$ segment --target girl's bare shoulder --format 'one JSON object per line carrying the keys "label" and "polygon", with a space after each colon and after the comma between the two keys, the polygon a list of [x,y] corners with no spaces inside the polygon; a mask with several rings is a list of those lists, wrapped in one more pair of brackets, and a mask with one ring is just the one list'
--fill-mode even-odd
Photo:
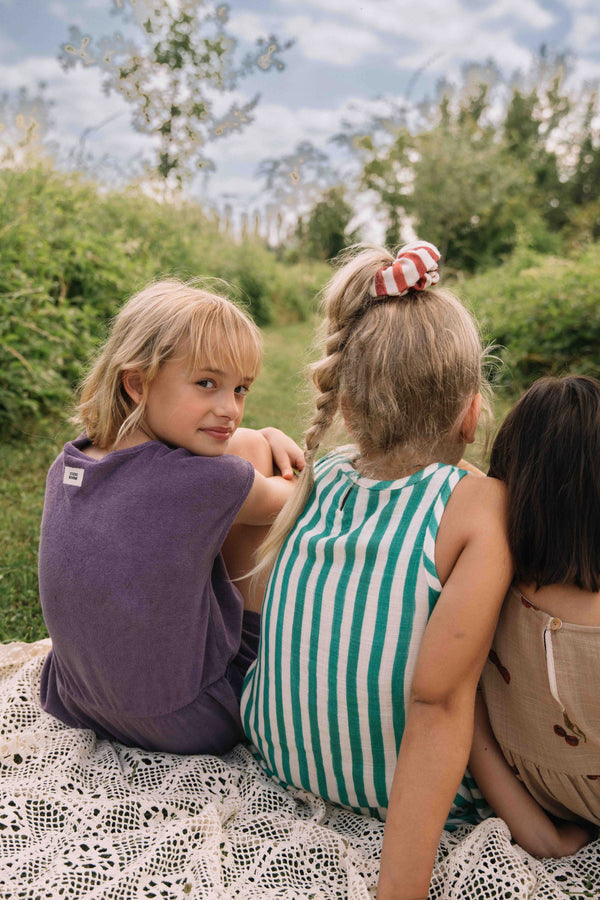
{"label": "girl's bare shoulder", "polygon": [[468,514],[468,521],[480,521],[489,516],[499,517],[504,525],[506,521],[507,501],[507,490],[505,484],[496,478],[467,474],[454,489],[447,506],[447,511],[455,516]]}
{"label": "girl's bare shoulder", "polygon": [[442,516],[437,535],[435,549],[435,562],[442,585],[450,573],[459,555],[469,546],[486,556],[490,548],[494,548],[494,554],[508,555],[507,524],[506,514],[507,508],[507,497],[505,485],[497,479],[469,475],[463,477],[453,491]]}

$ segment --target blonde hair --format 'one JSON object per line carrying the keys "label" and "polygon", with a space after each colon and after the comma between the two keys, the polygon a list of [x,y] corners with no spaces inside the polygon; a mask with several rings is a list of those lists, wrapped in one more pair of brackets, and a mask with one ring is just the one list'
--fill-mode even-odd
{"label": "blonde hair", "polygon": [[[113,321],[109,336],[81,386],[80,399],[73,421],[84,428],[91,442],[101,448],[106,449],[129,435],[144,423],[147,385],[155,378],[163,364],[179,352],[188,351],[190,371],[201,367],[222,368],[230,366],[245,376],[255,377],[260,367],[262,352],[262,340],[259,330],[248,316],[230,300],[176,279],[154,282],[128,300]],[[137,405],[124,390],[122,375],[127,370],[137,370],[143,374],[144,396]]]}
{"label": "blonde hair", "polygon": [[346,422],[362,453],[387,453],[400,447],[435,454],[451,437],[468,403],[478,391],[487,394],[482,372],[484,355],[478,329],[471,315],[453,293],[435,287],[419,292],[412,290],[401,297],[371,298],[369,288],[377,271],[395,260],[385,248],[362,244],[347,251],[340,262],[344,263],[325,288],[322,301],[325,356],[312,366],[312,376],[317,392],[314,417],[305,435],[305,467],[297,491],[277,519],[260,551],[257,572],[270,568],[285,539],[306,504],[314,482],[313,460],[342,406]]}

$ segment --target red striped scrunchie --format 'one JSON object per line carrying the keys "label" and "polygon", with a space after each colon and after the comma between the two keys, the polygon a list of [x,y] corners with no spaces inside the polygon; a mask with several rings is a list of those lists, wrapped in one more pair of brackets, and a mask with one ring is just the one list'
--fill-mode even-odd
{"label": "red striped scrunchie", "polygon": [[374,297],[397,296],[402,296],[412,289],[419,291],[426,289],[439,281],[438,262],[441,255],[437,248],[431,243],[417,240],[402,247],[398,252],[397,257],[393,264],[382,268],[376,273],[370,288],[370,296]]}

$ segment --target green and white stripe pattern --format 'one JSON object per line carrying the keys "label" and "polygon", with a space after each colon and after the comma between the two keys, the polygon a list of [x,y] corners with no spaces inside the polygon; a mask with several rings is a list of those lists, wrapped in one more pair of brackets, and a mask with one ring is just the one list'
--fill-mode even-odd
{"label": "green and white stripe pattern", "polygon": [[[322,458],[315,468],[316,484],[305,508],[285,542],[269,580],[263,609],[260,655],[247,674],[242,697],[242,718],[246,733],[260,753],[270,774],[287,785],[303,788],[355,810],[385,818],[391,784],[405,721],[405,712],[420,643],[428,620],[441,591],[433,557],[438,526],[453,488],[466,473],[453,466],[433,464],[411,476],[395,481],[376,481],[359,476],[352,464],[355,453],[348,447]],[[476,821],[473,798],[464,779],[448,825]]]}

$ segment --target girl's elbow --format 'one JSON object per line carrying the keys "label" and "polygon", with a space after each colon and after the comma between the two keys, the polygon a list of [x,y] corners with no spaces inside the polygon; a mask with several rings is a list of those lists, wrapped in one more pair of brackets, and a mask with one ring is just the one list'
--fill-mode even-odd
{"label": "girl's elbow", "polygon": [[460,714],[467,708],[472,712],[475,696],[475,687],[471,690],[469,685],[465,683],[454,687],[446,684],[438,684],[434,685],[417,683],[412,686],[409,702],[409,708],[419,711],[423,714],[451,716],[456,714]]}

